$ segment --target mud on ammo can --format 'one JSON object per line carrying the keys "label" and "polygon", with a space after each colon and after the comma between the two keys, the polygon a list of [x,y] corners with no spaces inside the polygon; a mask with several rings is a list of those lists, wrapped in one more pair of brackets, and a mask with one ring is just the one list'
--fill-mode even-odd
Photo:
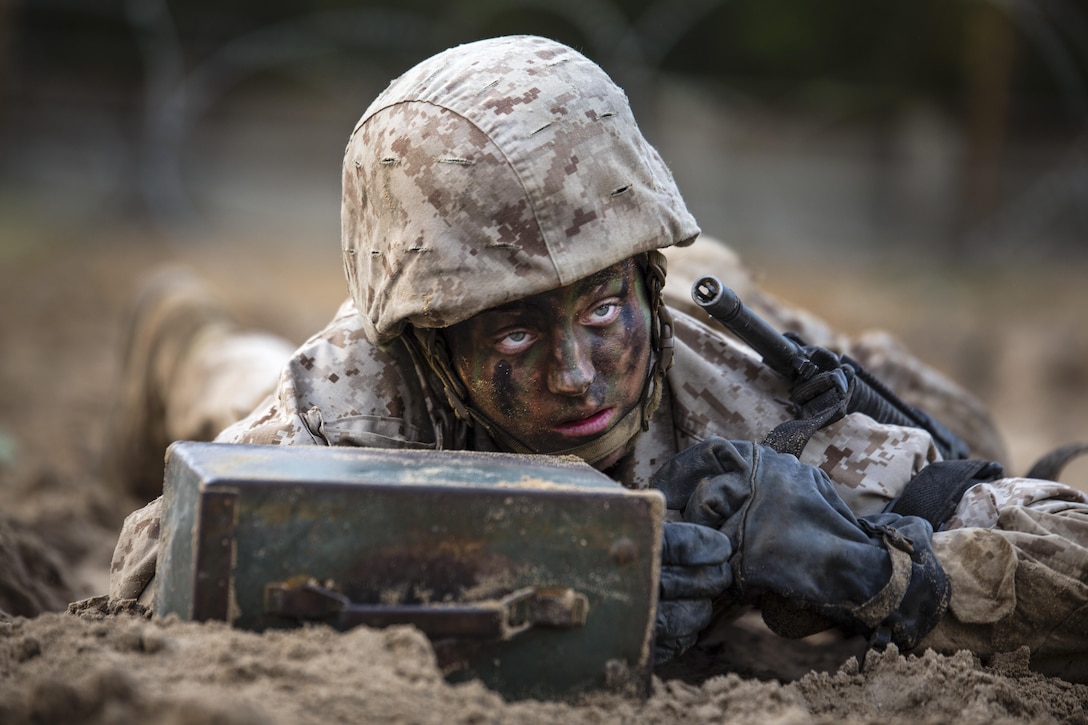
{"label": "mud on ammo can", "polygon": [[172,614],[191,620],[225,620],[240,628],[261,630],[318,621],[338,628],[414,624],[431,637],[441,667],[452,682],[475,677],[508,698],[569,698],[583,692],[606,689],[645,696],[649,691],[664,500],[657,491],[629,491],[579,460],[492,453],[405,451],[353,448],[257,446],[178,442],[169,449],[164,489],[164,529],[158,564],[154,607],[157,617]]}

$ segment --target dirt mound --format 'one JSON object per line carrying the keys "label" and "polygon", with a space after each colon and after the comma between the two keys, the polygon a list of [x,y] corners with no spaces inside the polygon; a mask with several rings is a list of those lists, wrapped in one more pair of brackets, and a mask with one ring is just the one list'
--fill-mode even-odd
{"label": "dirt mound", "polygon": [[342,634],[324,627],[259,634],[232,629],[222,624],[149,620],[138,607],[110,613],[101,599],[74,605],[68,614],[53,613],[0,623],[0,721],[13,724],[34,722],[297,723],[360,722],[466,723],[493,722],[578,723],[728,722],[733,723],[926,723],[1085,722],[1088,718],[1088,687],[1029,673],[1025,658],[986,668],[970,655],[903,657],[893,650],[869,654],[861,667],[853,657],[836,673],[812,673],[792,684],[741,678],[735,674],[716,675],[697,684],[655,678],[652,696],[644,702],[613,695],[598,695],[573,703],[526,701],[508,702],[475,682],[450,685],[443,678],[428,640],[413,628],[357,629]]}

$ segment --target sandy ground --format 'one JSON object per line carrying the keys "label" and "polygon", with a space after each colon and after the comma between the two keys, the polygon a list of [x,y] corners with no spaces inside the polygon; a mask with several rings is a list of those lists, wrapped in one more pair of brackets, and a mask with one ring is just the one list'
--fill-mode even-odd
{"label": "sandy ground", "polygon": [[[136,608],[112,612],[98,596],[106,591],[109,557],[123,516],[140,503],[112,494],[95,467],[104,444],[104,419],[117,384],[120,340],[127,308],[138,278],[164,261],[187,260],[203,272],[244,319],[298,339],[323,324],[342,297],[343,284],[334,251],[268,252],[254,245],[199,245],[184,252],[147,242],[140,232],[87,234],[79,243],[28,244],[7,249],[0,271],[0,634],[0,722],[468,722],[846,722],[917,723],[1088,722],[1088,686],[1033,674],[1019,653],[984,663],[969,655],[905,657],[894,651],[867,655],[857,642],[824,635],[795,643],[770,637],[752,616],[740,620],[731,636],[695,654],[686,666],[660,669],[647,702],[607,694],[577,703],[506,702],[477,683],[446,684],[426,638],[409,628],[337,634],[322,628],[259,635],[218,625],[152,620]],[[974,390],[992,407],[1009,441],[1013,470],[1023,471],[1034,457],[1063,442],[1088,439],[1088,340],[1081,317],[1088,299],[1079,270],[1051,267],[955,277],[886,269],[870,274],[839,274],[834,295],[805,285],[799,272],[779,274],[769,287],[855,333],[882,320],[916,351]],[[1074,465],[1070,477],[1087,476]]]}

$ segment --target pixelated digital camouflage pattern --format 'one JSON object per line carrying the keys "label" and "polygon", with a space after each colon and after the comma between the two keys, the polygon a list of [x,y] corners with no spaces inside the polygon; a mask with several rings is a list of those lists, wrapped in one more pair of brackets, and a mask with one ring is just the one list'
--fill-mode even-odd
{"label": "pixelated digital camouflage pattern", "polygon": [[518,36],[480,41],[453,48],[424,61],[392,82],[364,113],[347,144],[343,169],[342,244],[348,285],[371,341],[386,342],[399,334],[405,321],[428,328],[448,326],[496,305],[560,287],[642,252],[690,241],[700,232],[662,159],[640,134],[625,95],[595,63],[568,47],[541,37]]}
{"label": "pixelated digital camouflage pattern", "polygon": [[[1009,477],[969,489],[948,526],[934,536],[934,548],[954,587],[949,613],[920,646],[950,652],[965,647],[981,654],[1009,651],[1028,644],[1034,656],[1065,676],[1088,677],[1080,654],[1088,650],[1088,496],[1058,483]],[[428,375],[397,341],[381,347],[369,342],[362,321],[349,300],[326,329],[313,337],[296,352],[282,375],[276,391],[249,416],[220,434],[219,441],[276,444],[360,445],[381,447],[497,449],[493,441],[457,435],[457,424],[433,390]],[[641,435],[619,478],[628,486],[645,487],[651,473],[673,454],[711,435],[760,440],[773,426],[789,417],[784,384],[739,344],[679,312],[676,316],[676,356],[662,403],[648,431]],[[805,449],[803,459],[826,470],[843,498],[858,515],[879,511],[919,469],[937,456],[925,432],[880,425],[855,414],[818,433]],[[146,596],[153,577],[161,502],[160,498],[126,519],[111,566],[110,594],[114,599]]]}
{"label": "pixelated digital camouflage pattern", "polygon": [[[1051,482],[1012,477],[969,489],[948,529],[937,532],[933,538],[934,551],[953,587],[948,613],[917,647],[945,652],[968,649],[982,656],[1029,647],[1033,669],[1081,682],[1088,682],[1088,498],[1082,492]],[[976,525],[960,526],[965,521],[975,521]]]}
{"label": "pixelated digital camouflage pattern", "polygon": [[[429,369],[417,362],[398,339],[380,347],[369,340],[362,319],[349,299],[326,328],[301,346],[285,366],[275,391],[248,416],[221,432],[216,441],[280,445],[330,445],[393,448],[499,450],[496,443],[458,421],[447,407]],[[791,418],[785,383],[740,345],[682,313],[676,313],[674,364],[668,374],[662,403],[648,430],[637,438],[632,452],[616,474],[623,485],[645,488],[653,472],[674,454],[714,434],[732,439],[761,440],[775,425]],[[802,458],[825,469],[836,483],[840,494],[859,514],[879,511],[918,470],[937,455],[927,434],[922,431],[877,425],[866,417],[852,415],[814,435]],[[159,529],[148,524],[158,516],[159,500],[130,516],[121,534],[111,569],[111,596],[131,599],[146,586],[152,573]]]}

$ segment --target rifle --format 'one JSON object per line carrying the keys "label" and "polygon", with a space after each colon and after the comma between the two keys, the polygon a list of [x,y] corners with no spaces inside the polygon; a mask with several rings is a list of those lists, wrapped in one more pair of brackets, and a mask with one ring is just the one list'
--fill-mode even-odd
{"label": "rifle", "polygon": [[[737,294],[714,276],[703,276],[692,285],[692,299],[711,316],[754,350],[772,370],[785,377],[793,386],[809,379],[822,370],[809,356],[803,346],[776,330],[742,302]],[[929,432],[945,460],[966,459],[969,454],[967,445],[943,425],[927,414],[905,403],[893,392],[858,363],[845,355],[838,355],[839,362],[853,372],[855,383],[847,408],[848,412],[862,412],[881,423],[920,428]]]}

